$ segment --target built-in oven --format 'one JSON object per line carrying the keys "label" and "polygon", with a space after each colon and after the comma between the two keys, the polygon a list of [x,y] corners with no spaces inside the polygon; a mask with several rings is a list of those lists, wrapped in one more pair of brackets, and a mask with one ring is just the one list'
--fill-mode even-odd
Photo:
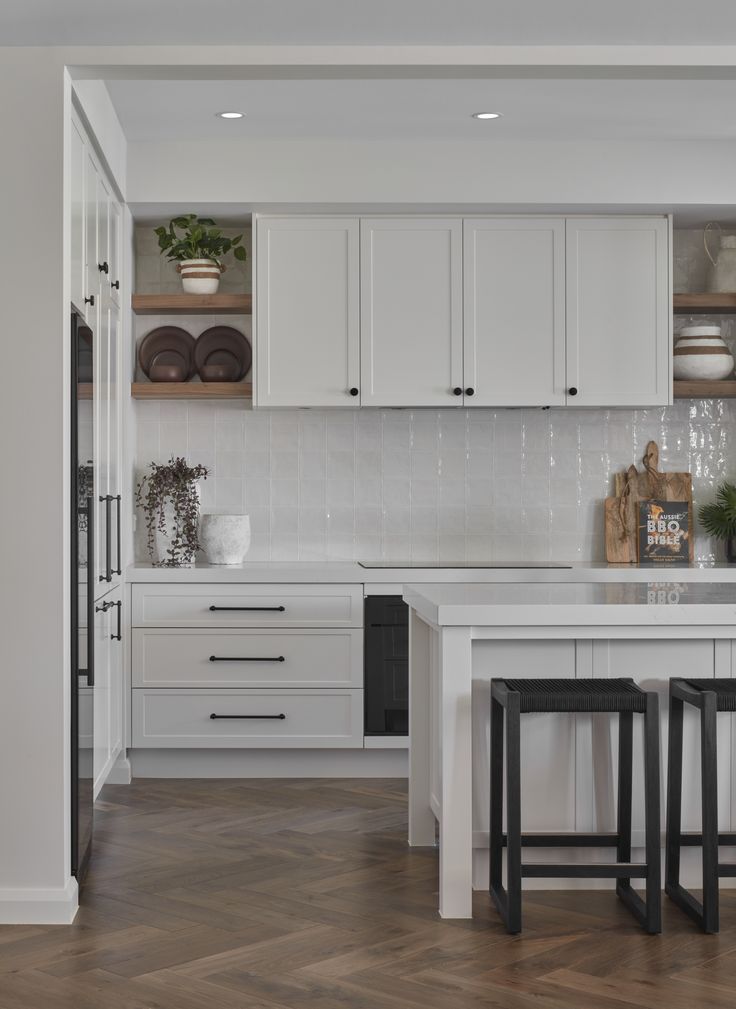
{"label": "built-in oven", "polygon": [[364,688],[365,736],[403,736],[408,734],[408,607],[400,595],[370,595],[365,598],[364,623]]}

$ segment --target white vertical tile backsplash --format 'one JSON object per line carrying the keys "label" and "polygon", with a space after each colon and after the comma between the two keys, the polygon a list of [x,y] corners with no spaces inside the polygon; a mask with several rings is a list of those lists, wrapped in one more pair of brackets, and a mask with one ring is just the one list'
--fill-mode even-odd
{"label": "white vertical tile backsplash", "polygon": [[[731,436],[736,410],[730,401],[693,401],[653,410],[427,410],[343,411],[294,410],[251,412],[236,403],[137,403],[137,469],[176,453],[208,467],[211,474],[201,489],[203,512],[249,512],[252,525],[251,560],[398,559],[603,560],[603,498],[612,491],[613,473],[640,459],[649,438],[659,441],[663,469],[690,469],[694,481],[696,505],[711,498],[719,481],[736,475],[736,457]],[[716,557],[716,547],[707,537],[696,537],[696,554],[701,560]]]}

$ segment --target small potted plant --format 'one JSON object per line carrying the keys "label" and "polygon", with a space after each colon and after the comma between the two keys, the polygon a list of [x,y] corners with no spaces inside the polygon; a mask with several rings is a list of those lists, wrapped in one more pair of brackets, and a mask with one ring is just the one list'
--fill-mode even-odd
{"label": "small potted plant", "polygon": [[145,520],[147,535],[147,550],[154,566],[165,567],[187,567],[193,564],[196,553],[199,549],[199,522],[200,500],[198,481],[207,477],[208,471],[203,465],[190,466],[183,457],[172,457],[167,464],[150,463],[149,468],[150,472],[142,477],[136,488],[136,504],[142,510]]}
{"label": "small potted plant", "polygon": [[736,485],[725,481],[717,490],[715,502],[702,506],[699,511],[700,521],[707,533],[717,539],[725,541],[726,559],[731,563],[736,562]]}
{"label": "small potted plant", "polygon": [[223,236],[221,230],[211,218],[200,218],[195,213],[172,218],[167,229],[164,225],[154,229],[157,236],[161,255],[166,255],[168,261],[177,263],[177,269],[181,276],[184,292],[196,294],[212,294],[217,291],[221,274],[226,269],[220,259],[231,252],[238,261],[246,261],[247,254],[242,242],[242,234],[232,238]]}

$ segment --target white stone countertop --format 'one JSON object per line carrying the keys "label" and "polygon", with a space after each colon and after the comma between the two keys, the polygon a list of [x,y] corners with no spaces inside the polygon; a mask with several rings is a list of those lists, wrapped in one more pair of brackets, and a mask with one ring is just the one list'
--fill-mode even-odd
{"label": "white stone countertop", "polygon": [[200,564],[190,568],[160,568],[147,564],[134,564],[126,569],[126,581],[130,583],[244,583],[335,583],[400,586],[404,584],[441,583],[633,583],[736,583],[736,565],[712,564],[662,567],[573,562],[568,565],[532,566],[512,566],[507,562],[489,563],[489,567],[411,566],[364,568],[354,562],[247,562],[236,566],[223,566]]}
{"label": "white stone countertop", "polygon": [[403,591],[404,600],[425,620],[437,626],[513,627],[518,626],[639,626],[665,625],[732,626],[736,637],[736,584],[719,582],[680,584],[671,591],[639,582],[614,583],[540,584],[508,585],[455,583],[447,584],[405,585]]}

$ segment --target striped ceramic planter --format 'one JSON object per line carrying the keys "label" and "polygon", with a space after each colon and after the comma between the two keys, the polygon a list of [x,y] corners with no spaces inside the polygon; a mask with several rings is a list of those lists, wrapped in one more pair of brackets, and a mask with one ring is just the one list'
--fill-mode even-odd
{"label": "striped ceramic planter", "polygon": [[729,349],[721,337],[720,327],[712,325],[701,325],[684,327],[674,347],[673,367],[674,379],[679,380],[695,380],[699,379],[720,380],[730,376],[734,368],[734,360]]}
{"label": "striped ceramic planter", "polygon": [[187,293],[198,294],[213,294],[217,292],[221,273],[224,269],[211,259],[194,259],[180,262],[177,267],[182,279],[183,290]]}

